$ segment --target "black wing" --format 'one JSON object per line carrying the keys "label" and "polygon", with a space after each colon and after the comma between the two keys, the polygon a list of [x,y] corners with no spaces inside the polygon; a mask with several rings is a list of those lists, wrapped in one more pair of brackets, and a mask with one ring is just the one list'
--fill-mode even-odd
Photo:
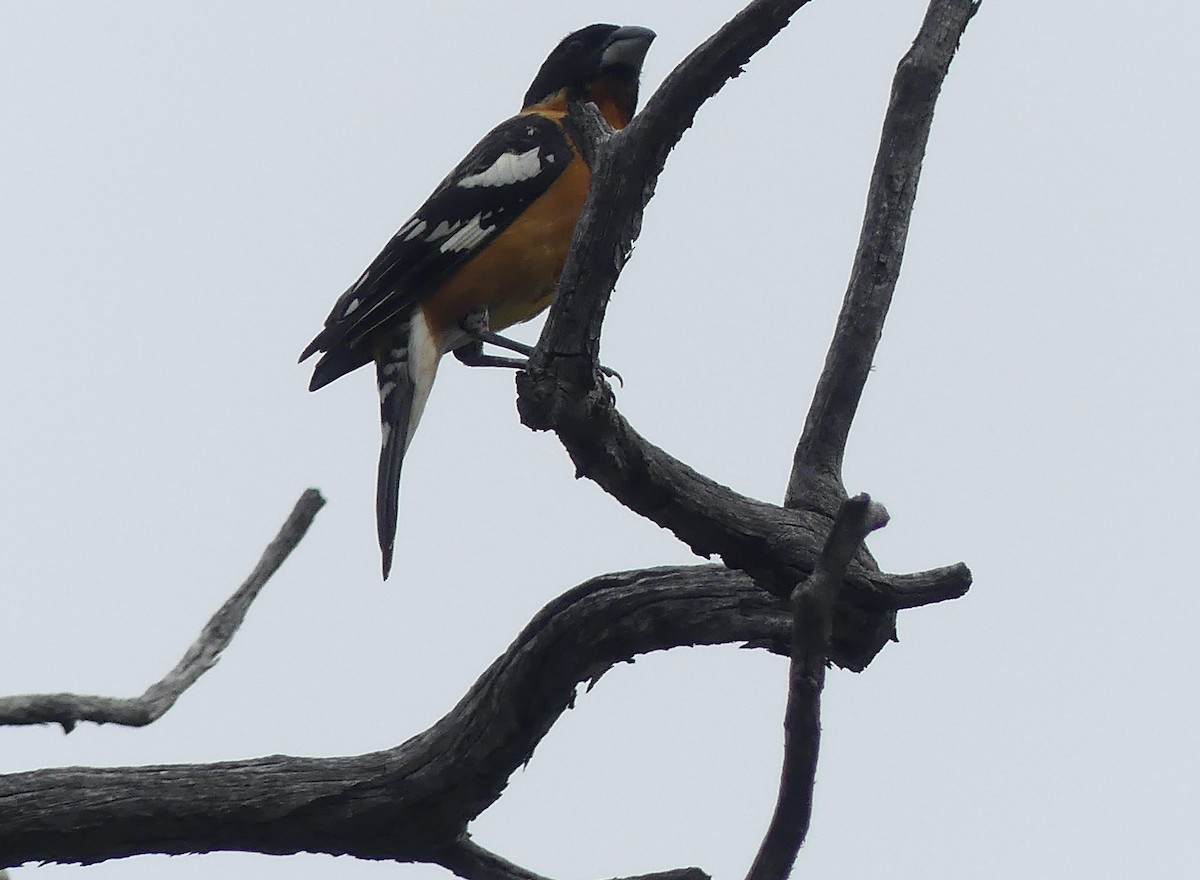
{"label": "black wing", "polygon": [[311,388],[315,389],[373,359],[364,343],[366,337],[409,313],[444,281],[499,235],[526,208],[551,187],[573,158],[572,146],[559,125],[543,116],[532,114],[513,117],[490,131],[437,187],[421,208],[403,225],[354,285],[338,299],[322,330],[301,355],[301,361],[318,351],[328,352],[318,363]]}

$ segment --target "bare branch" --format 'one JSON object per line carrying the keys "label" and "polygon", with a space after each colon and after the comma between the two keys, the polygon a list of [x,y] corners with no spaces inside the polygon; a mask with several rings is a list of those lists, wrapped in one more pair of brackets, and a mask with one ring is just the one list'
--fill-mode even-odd
{"label": "bare branch", "polygon": [[708,565],[609,574],[581,584],[545,607],[447,715],[424,732],[393,749],[358,756],[322,759],[281,756],[215,764],[122,768],[62,768],[0,776],[0,867],[35,860],[92,862],[144,853],[170,854],[232,850],[282,854],[306,851],[423,862],[459,840],[469,822],[499,797],[512,773],[527,762],[538,742],[574,700],[579,682],[595,683],[611,666],[646,652],[680,646],[744,642],[782,652],[789,651],[790,617],[786,603],[757,588],[744,574]]}
{"label": "bare branch", "polygon": [[542,876],[523,868],[480,846],[465,836],[435,858],[436,863],[449,870],[464,880],[547,880]]}
{"label": "bare branch", "polygon": [[[739,643],[785,655],[789,654],[793,620],[786,601],[766,593],[745,574],[715,564],[659,568],[603,575],[575,587],[545,607],[449,713],[432,727],[392,750],[351,757],[320,759],[279,756],[216,764],[104,769],[64,768],[0,776],[0,866],[38,860],[93,862],[137,854],[236,850],[282,854],[306,851],[427,862],[457,844],[468,823],[498,798],[512,773],[528,761],[539,741],[574,700],[578,683],[594,683],[609,669],[642,653],[682,646]],[[860,576],[850,572],[846,584],[863,588]],[[835,651],[840,638],[841,613],[832,634]]]}
{"label": "bare branch", "polygon": [[972,582],[970,570],[960,562],[953,565],[921,572],[906,574],[887,574],[873,571],[862,573],[861,578],[852,576],[849,582],[855,589],[857,601],[864,606],[896,611],[959,598],[966,594]]}
{"label": "bare branch", "polygon": [[887,524],[887,511],[864,494],[844,502],[836,519],[816,570],[796,591],[793,597],[793,628],[788,700],[785,717],[785,752],[777,804],[759,852],[747,876],[749,880],[787,880],[810,823],[820,735],[820,701],[831,642],[834,606],[848,566],[868,533]]}
{"label": "bare branch", "polygon": [[[474,843],[467,835],[444,853],[436,857],[435,861],[465,880],[547,880],[541,876],[514,864]],[[691,867],[625,878],[616,878],[616,880],[711,880],[710,875],[698,868]]]}
{"label": "bare branch", "polygon": [[589,168],[594,166],[598,147],[613,136],[614,131],[595,104],[590,102],[570,102],[564,125]]}
{"label": "bare branch", "polygon": [[[746,497],[697,472],[640,436],[615,408],[610,390],[596,371],[599,340],[606,302],[639,230],[642,213],[669,152],[691,122],[699,106],[780,30],[802,2],[778,3],[757,2],[751,4],[678,66],[628,127],[605,138],[602,132],[589,139],[594,156],[592,189],[550,314],[527,372],[517,374],[518,406],[524,423],[535,430],[555,430],[580,474],[593,480],[621,503],[672,532],[700,556],[719,556],[728,566],[743,570],[776,595],[785,597],[812,572],[837,505],[790,511]],[[834,653],[838,663],[861,669],[894,633],[892,611],[908,599],[920,603],[931,593],[904,596],[873,589],[881,584],[864,576],[867,591],[852,618],[860,631],[853,635],[847,622]],[[960,564],[948,589],[943,577],[933,591],[947,598],[965,591],[970,575]],[[908,586],[930,587],[925,581]]]}
{"label": "bare branch", "polygon": [[834,335],[795,454],[784,506],[830,512],[847,496],[841,479],[842,460],[849,432],[870,369],[900,270],[920,173],[939,91],[963,33],[980,0],[933,0],[913,45],[898,65],[882,130],[881,141],[870,185],[864,221],[848,287]]}
{"label": "bare branch", "polygon": [[[598,374],[598,343],[607,300],[639,230],[642,214],[668,153],[687,128],[700,105],[741,69],[752,53],[780,30],[803,0],[787,3],[753,2],[678,66],[626,128],[605,139],[594,133],[589,138],[594,180],[556,296],[527,373],[517,374],[518,404],[523,422],[536,430],[556,430],[579,470],[628,507],[669,529],[701,556],[720,555],[725,562],[773,585],[778,595],[785,596],[813,568],[823,528],[791,516],[792,526],[807,533],[795,548],[808,558],[798,563],[787,554],[763,554],[764,546],[780,541],[779,508],[740,495],[698,473],[640,437],[612,406],[611,394]],[[576,125],[577,133],[588,134],[586,126]]]}
{"label": "bare branch", "polygon": [[214,615],[174,669],[136,698],[116,698],[62,693],[0,697],[0,725],[15,725],[59,723],[67,734],[81,721],[138,726],[150,724],[171,708],[182,693],[215,664],[241,625],[250,606],[266,583],[301,540],[325,501],[316,489],[308,489],[300,497],[276,538],[269,544],[251,575]]}

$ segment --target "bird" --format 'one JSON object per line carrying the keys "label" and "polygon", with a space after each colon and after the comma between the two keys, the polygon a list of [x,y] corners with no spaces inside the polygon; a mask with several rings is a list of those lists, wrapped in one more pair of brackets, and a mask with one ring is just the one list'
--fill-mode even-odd
{"label": "bird", "polygon": [[466,365],[523,368],[526,359],[484,354],[485,342],[528,356],[533,348],[499,335],[499,331],[537,316],[551,304],[590,185],[590,172],[564,123],[570,102],[593,102],[612,129],[624,128],[636,112],[642,65],[656,33],[646,27],[593,24],[566,35],[545,58],[524,97],[520,111],[488,132],[386,244],[377,257],[336,302],[323,327],[299,357],[302,362],[320,351],[308,390],[315,391],[346,374],[374,362],[378,387],[382,438],[376,489],[376,519],[384,580],[391,571],[397,525],[401,468],[444,354],[451,352]]}

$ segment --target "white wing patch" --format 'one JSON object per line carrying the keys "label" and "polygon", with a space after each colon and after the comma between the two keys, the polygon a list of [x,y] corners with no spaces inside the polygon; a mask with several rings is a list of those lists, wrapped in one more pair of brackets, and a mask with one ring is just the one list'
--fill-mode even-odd
{"label": "white wing patch", "polygon": [[491,211],[485,215],[481,213],[477,214],[469,221],[443,242],[440,247],[440,252],[469,250],[475,247],[497,228],[495,224],[487,227],[482,226],[482,222],[491,216]]}
{"label": "white wing patch", "polygon": [[425,240],[429,243],[445,237],[458,230],[462,224],[461,220],[455,221],[452,226],[447,220],[442,220],[428,235]]}
{"label": "white wing patch", "polygon": [[422,229],[426,223],[418,217],[412,217],[397,232],[395,236],[398,238],[407,234],[415,227],[420,226]]}
{"label": "white wing patch", "polygon": [[[414,223],[410,222],[401,232],[405,232],[405,228],[409,230],[404,236],[403,241],[409,241],[417,237],[426,229],[428,224],[423,220],[419,220]],[[401,234],[397,232],[397,237]]]}
{"label": "white wing patch", "polygon": [[523,153],[504,153],[497,158],[490,167],[480,172],[465,177],[457,181],[457,186],[464,188],[483,187],[496,187],[508,185],[535,177],[542,171],[539,156],[540,147],[534,147]]}

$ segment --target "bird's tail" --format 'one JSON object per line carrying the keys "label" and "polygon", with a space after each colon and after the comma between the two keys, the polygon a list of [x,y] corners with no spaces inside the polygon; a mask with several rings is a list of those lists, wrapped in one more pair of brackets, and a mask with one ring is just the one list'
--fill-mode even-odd
{"label": "bird's tail", "polygon": [[377,382],[380,394],[382,445],[378,469],[376,507],[378,536],[382,557],[382,575],[385,580],[390,573],[397,525],[399,485],[404,457],[420,419],[437,371],[441,350],[418,309],[408,326],[401,329],[392,339],[387,349],[376,357]]}

